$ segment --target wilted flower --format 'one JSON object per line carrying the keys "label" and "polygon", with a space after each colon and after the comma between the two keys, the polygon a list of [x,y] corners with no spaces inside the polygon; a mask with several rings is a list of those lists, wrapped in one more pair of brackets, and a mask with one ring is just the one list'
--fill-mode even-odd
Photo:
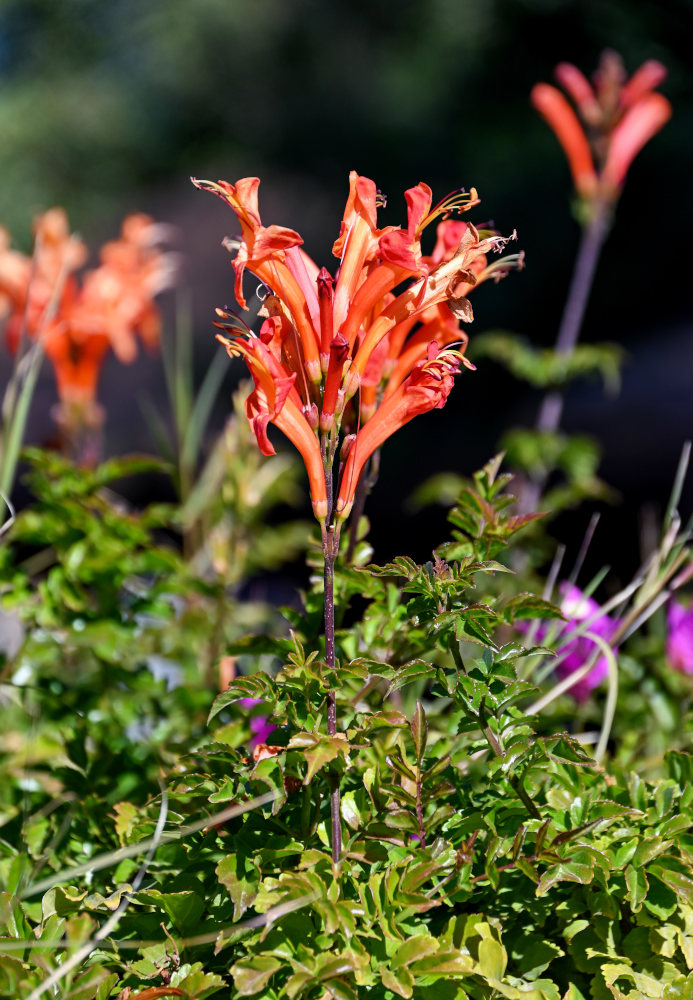
{"label": "wilted flower", "polygon": [[[605,614],[600,614],[598,603],[586,595],[576,586],[565,583],[559,588],[561,596],[560,607],[563,614],[568,620],[562,627],[555,641],[556,648],[563,658],[556,668],[556,672],[561,679],[567,678],[586,665],[593,656],[597,647],[589,635],[571,636],[580,625],[588,619],[592,619],[588,631],[609,642],[619,625],[618,621]],[[570,688],[569,692],[576,701],[582,702],[588,699],[591,693],[608,675],[608,662],[602,654],[595,662],[588,674]],[[547,625],[541,627],[537,634],[537,640],[542,643],[549,634],[551,627]]]}
{"label": "wilted flower", "polygon": [[[487,253],[501,249],[506,241],[495,233],[447,217],[479,203],[475,191],[457,193],[433,208],[430,188],[422,182],[406,192],[408,226],[377,228],[377,208],[382,201],[373,181],[351,172],[349,197],[333,252],[341,263],[334,277],[301,250],[302,238],[290,228],[262,225],[258,209],[258,178],[244,178],[235,183],[192,180],[197,186],[220,196],[235,212],[241,227],[240,238],[224,242],[234,252],[235,292],[241,307],[246,308],[242,281],[245,270],[252,272],[268,289],[259,315],[263,321],[257,335],[230,312],[218,309],[218,325],[227,335],[219,337],[230,355],[244,358],[256,386],[247,401],[247,414],[263,454],[275,453],[266,432],[272,421],[297,447],[307,468],[315,516],[323,523],[331,521],[333,505],[338,520],[348,517],[361,472],[371,455],[390,435],[418,414],[444,405],[461,363],[471,367],[463,356],[467,340],[459,322],[473,319],[466,293],[489,276],[499,277],[522,260],[517,256],[488,264]],[[441,218],[435,252],[429,257],[423,255],[420,241],[424,228]],[[338,453],[342,464],[333,484],[332,464]]]}
{"label": "wilted flower", "polygon": [[673,599],[669,606],[667,617],[668,635],[666,645],[666,656],[668,661],[673,668],[687,674],[693,674],[693,608],[687,608]]}
{"label": "wilted flower", "polygon": [[136,335],[150,348],[158,343],[160,322],[154,296],[172,284],[176,270],[175,256],[158,248],[168,231],[145,215],[130,215],[124,220],[120,238],[102,246],[100,266],[85,273],[80,283],[73,273],[85,263],[87,251],[83,243],[71,235],[64,210],[55,207],[38,218],[35,225],[35,251],[32,259],[10,248],[7,233],[0,232],[0,303],[8,317],[5,334],[11,350],[17,350],[22,332],[32,340],[40,338],[54,369],[63,418],[87,422],[101,422],[96,397],[98,378],[105,355],[111,349],[125,364],[133,361],[137,353]]}
{"label": "wilted flower", "polygon": [[646,61],[628,81],[620,56],[611,50],[603,54],[592,84],[572,63],[559,63],[554,75],[572,99],[577,109],[577,115],[562,92],[549,84],[537,83],[531,93],[531,102],[553,129],[566,154],[577,193],[587,200],[597,198],[610,202],[617,199],[632,161],[640,150],[667,122],[672,112],[669,101],[654,90],[666,77],[667,69],[656,60]]}

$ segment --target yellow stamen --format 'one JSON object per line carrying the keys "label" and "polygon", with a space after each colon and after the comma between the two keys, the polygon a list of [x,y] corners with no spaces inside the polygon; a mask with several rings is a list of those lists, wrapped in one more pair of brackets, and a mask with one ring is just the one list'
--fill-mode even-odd
{"label": "yellow stamen", "polygon": [[469,192],[462,190],[454,192],[439,202],[423,220],[417,229],[417,237],[421,231],[437,218],[447,219],[452,214],[466,212],[481,202],[476,189],[472,187]]}

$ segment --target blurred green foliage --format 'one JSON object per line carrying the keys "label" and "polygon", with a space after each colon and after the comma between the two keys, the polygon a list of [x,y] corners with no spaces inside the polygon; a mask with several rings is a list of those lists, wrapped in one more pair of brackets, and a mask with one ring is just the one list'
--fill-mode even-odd
{"label": "blurred green foliage", "polygon": [[[428,180],[455,177],[484,186],[482,192],[505,211],[533,172],[545,171],[544,155],[553,150],[552,174],[562,178],[562,165],[550,137],[528,111],[527,94],[534,79],[549,76],[554,62],[570,57],[588,69],[601,48],[617,44],[631,67],[649,56],[669,64],[674,89],[681,86],[686,64],[681,35],[686,23],[685,5],[663,4],[657,11],[616,0],[605,6],[595,0],[507,0],[488,4],[458,0],[404,0],[394,8],[388,0],[293,0],[195,0],[114,0],[106,5],[98,0],[5,0],[0,7],[0,127],[3,137],[0,164],[6,182],[0,195],[0,218],[26,240],[25,208],[63,203],[82,229],[92,216],[121,210],[139,187],[166,182],[178,186],[186,175],[211,162],[238,162],[241,172],[253,173],[252,163],[281,163],[286,171],[306,172],[338,191],[347,168],[354,166],[395,190],[425,175]],[[507,170],[508,151],[522,145],[523,168]],[[676,120],[655,157],[675,146]]]}

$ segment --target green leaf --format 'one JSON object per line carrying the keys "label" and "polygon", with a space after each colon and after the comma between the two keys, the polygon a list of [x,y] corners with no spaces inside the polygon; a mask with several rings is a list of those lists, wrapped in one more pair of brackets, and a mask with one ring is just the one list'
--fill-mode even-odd
{"label": "green leaf", "polygon": [[397,995],[408,999],[412,997],[414,984],[414,980],[410,971],[405,967],[394,970],[384,966],[379,970],[382,983],[385,988],[390,990]]}
{"label": "green leaf", "polygon": [[476,964],[471,955],[458,951],[440,951],[436,954],[415,962],[409,967],[417,979],[432,975],[440,976],[467,975],[473,972]]}
{"label": "green leaf", "polygon": [[298,733],[291,738],[287,750],[301,750],[306,758],[307,770],[303,781],[305,785],[309,784],[316,773],[340,755],[347,757],[351,748],[343,733],[334,736],[312,733]]}
{"label": "green leaf", "polygon": [[401,776],[412,782],[416,782],[416,774],[406,763],[398,752],[386,755],[386,763]]}
{"label": "green leaf", "polygon": [[204,910],[204,903],[197,893],[190,891],[163,893],[156,889],[147,889],[133,895],[133,900],[154,906],[166,912],[179,932],[186,933],[197,928],[198,922]]}
{"label": "green leaf", "polygon": [[87,894],[86,890],[80,892],[74,887],[57,886],[46,893],[42,901],[43,920],[55,914],[60,917],[68,916],[79,911]]}
{"label": "green leaf", "polygon": [[428,734],[428,725],[425,713],[421,702],[417,701],[413,717],[410,725],[417,762],[419,766],[421,763],[426,749]]}
{"label": "green leaf", "polygon": [[626,885],[628,890],[626,896],[631,905],[633,912],[639,912],[649,889],[649,885],[644,868],[636,868],[629,864],[625,872]]}
{"label": "green leaf", "polygon": [[241,996],[249,996],[260,992],[267,984],[274,974],[284,963],[278,959],[266,954],[261,954],[242,959],[231,967],[231,972],[235,988]]}
{"label": "green leaf", "polygon": [[131,803],[126,801],[122,801],[114,804],[115,820],[115,831],[121,846],[125,846],[128,842],[128,838],[132,830],[139,811],[137,807]]}
{"label": "green leaf", "polygon": [[229,855],[218,863],[215,870],[218,878],[228,891],[234,904],[234,920],[239,920],[256,898],[260,881],[260,872],[244,855],[238,853]]}
{"label": "green leaf", "polygon": [[582,884],[588,884],[593,880],[594,870],[591,865],[571,862],[565,863],[564,862],[550,866],[542,876],[536,890],[536,896],[543,896],[560,881],[567,881]]}
{"label": "green leaf", "polygon": [[474,337],[472,357],[489,357],[505,366],[512,374],[538,388],[547,388],[559,386],[576,377],[586,374],[600,373],[609,388],[617,385],[624,352],[617,344],[579,344],[569,353],[562,353],[549,348],[537,349],[516,335],[502,331],[492,331]]}
{"label": "green leaf", "polygon": [[690,905],[693,905],[693,879],[682,873],[668,868],[664,868],[660,865],[656,865],[650,869],[662,882],[676,893],[682,900]]}
{"label": "green leaf", "polygon": [[555,958],[564,954],[563,949],[555,942],[547,938],[547,934],[531,933],[525,933],[516,937],[512,942],[511,951],[512,958],[517,964],[517,969],[522,976],[530,979],[534,979],[544,972]]}
{"label": "green leaf", "polygon": [[335,979],[326,980],[323,985],[329,992],[334,1000],[359,1000],[357,993],[352,988],[348,983],[340,979]]}
{"label": "green leaf", "polygon": [[510,624],[516,621],[536,618],[545,619],[564,618],[559,607],[531,593],[521,593],[507,600],[503,607],[502,613],[504,620]]}
{"label": "green leaf", "polygon": [[432,679],[435,675],[436,667],[421,658],[407,663],[397,669],[395,674],[388,687],[385,696],[386,698],[396,691],[411,683],[425,679]]}
{"label": "green leaf", "polygon": [[492,937],[483,937],[479,943],[478,948],[478,959],[480,972],[489,980],[502,981],[507,964],[507,954],[504,947]]}
{"label": "green leaf", "polygon": [[419,934],[407,940],[399,947],[390,960],[391,969],[398,969],[402,966],[406,966],[423,959],[429,955],[437,953],[438,949],[438,942],[429,934]]}

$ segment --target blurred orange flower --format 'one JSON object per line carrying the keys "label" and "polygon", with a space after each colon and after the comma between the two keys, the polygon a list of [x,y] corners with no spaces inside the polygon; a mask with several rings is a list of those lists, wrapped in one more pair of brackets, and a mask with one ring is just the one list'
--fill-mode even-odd
{"label": "blurred orange flower", "polygon": [[[251,271],[268,290],[259,314],[263,322],[257,335],[229,311],[216,310],[228,354],[244,358],[256,387],[247,400],[247,413],[263,454],[275,453],[267,435],[267,423],[275,423],[300,451],[308,472],[314,513],[321,522],[330,521],[333,512],[339,520],[349,516],[359,478],[369,457],[391,434],[418,414],[444,404],[461,363],[471,367],[463,355],[468,340],[459,323],[473,319],[467,294],[488,276],[498,278],[522,263],[520,254],[488,264],[488,253],[501,250],[507,241],[491,230],[478,231],[474,226],[448,217],[479,204],[476,191],[458,192],[432,208],[432,190],[423,182],[406,191],[408,226],[377,228],[377,211],[383,202],[372,180],[351,172],[349,196],[333,252],[340,262],[334,277],[301,250],[302,238],[290,228],[262,225],[257,203],[258,178],[245,178],[235,183],[192,180],[200,188],[217,194],[234,210],[241,226],[241,236],[224,242],[234,253],[236,299],[246,309],[242,285],[244,271]],[[438,219],[438,239],[430,257],[421,253],[421,233]],[[339,449],[342,465],[333,485],[331,467]],[[340,450],[339,433],[346,435]]]}
{"label": "blurred orange flower", "polygon": [[588,200],[597,198],[609,202],[617,200],[632,161],[645,144],[666,124],[672,113],[670,102],[654,90],[667,76],[667,69],[656,60],[646,61],[628,81],[620,56],[611,50],[603,54],[592,84],[579,69],[570,63],[559,63],[554,75],[575,103],[577,114],[562,92],[549,84],[539,83],[531,90],[531,102],[552,128],[565,151],[578,195]]}
{"label": "blurred orange flower", "polygon": [[176,267],[175,255],[161,250],[159,245],[169,232],[145,215],[130,215],[124,220],[120,238],[102,246],[100,266],[85,273],[80,283],[74,273],[86,262],[87,250],[81,241],[70,234],[66,213],[55,207],[39,217],[34,225],[35,249],[31,258],[11,249],[6,231],[0,231],[0,308],[7,317],[6,336],[10,349],[16,352],[23,334],[32,340],[40,339],[54,368],[59,396],[62,406],[79,410],[86,422],[99,419],[96,397],[98,379],[103,359],[110,348],[122,362],[130,363],[137,355],[137,334],[149,349],[158,344],[160,320],[153,296],[172,284]]}

